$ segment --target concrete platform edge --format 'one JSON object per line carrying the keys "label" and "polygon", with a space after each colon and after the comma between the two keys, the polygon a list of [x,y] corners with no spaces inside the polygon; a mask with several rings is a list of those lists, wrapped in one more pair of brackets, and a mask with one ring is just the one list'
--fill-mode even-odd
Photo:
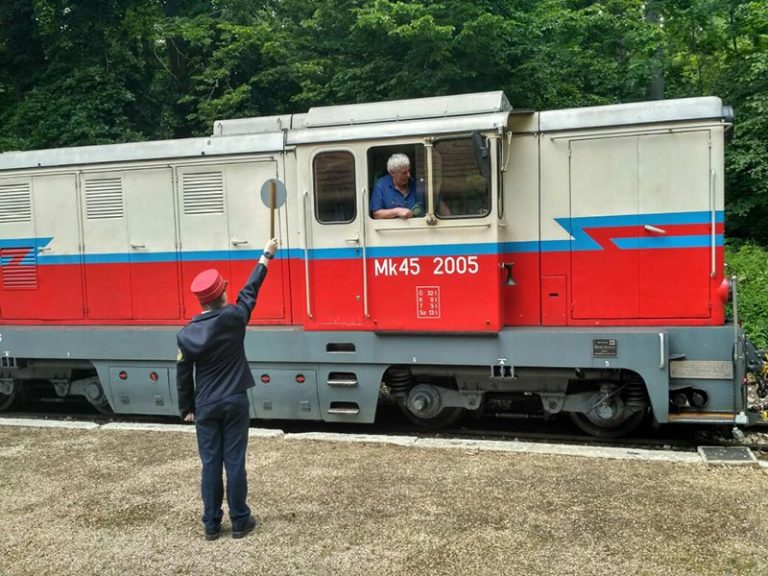
{"label": "concrete platform edge", "polygon": [[58,428],[73,429],[94,430],[100,428],[100,424],[89,422],[58,420],[45,420],[18,418],[0,418],[0,426],[36,427],[41,428]]}
{"label": "concrete platform edge", "polygon": [[[422,438],[411,436],[395,436],[371,434],[349,434],[314,432],[300,433],[286,433],[282,430],[253,428],[249,432],[249,437],[262,438],[281,438],[287,440],[303,440],[353,443],[357,442],[387,444],[405,447],[451,449],[458,449],[468,451],[490,451],[512,453],[520,453],[627,460],[638,460],[692,464],[706,464],[704,458],[697,452],[686,452],[670,450],[653,450],[649,449],[570,445],[566,444],[548,444],[522,441]],[[85,430],[171,432],[190,433],[196,431],[193,425],[171,424],[113,423],[102,424],[63,420],[44,420],[17,418],[0,418],[0,426],[78,429]],[[760,467],[768,469],[768,464],[758,460]]]}

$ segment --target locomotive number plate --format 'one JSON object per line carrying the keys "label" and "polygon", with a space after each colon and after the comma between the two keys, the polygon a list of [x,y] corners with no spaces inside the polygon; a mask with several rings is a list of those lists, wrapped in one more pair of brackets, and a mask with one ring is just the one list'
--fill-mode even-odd
{"label": "locomotive number plate", "polygon": [[617,346],[617,339],[592,339],[592,357],[617,357],[618,353]]}

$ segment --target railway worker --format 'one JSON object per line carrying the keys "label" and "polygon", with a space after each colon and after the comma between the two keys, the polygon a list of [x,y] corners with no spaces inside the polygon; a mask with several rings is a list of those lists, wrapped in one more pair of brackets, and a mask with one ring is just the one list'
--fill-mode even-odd
{"label": "railway worker", "polygon": [[206,270],[195,277],[190,287],[202,307],[202,313],[196,316],[178,333],[177,382],[179,408],[183,421],[195,423],[199,455],[202,463],[201,492],[204,510],[203,514],[204,534],[207,540],[217,539],[221,532],[223,491],[222,468],[226,469],[226,491],[233,538],[241,538],[253,530],[257,524],[247,503],[247,482],[245,461],[248,438],[250,406],[246,390],[255,385],[244,351],[245,332],[260,288],[267,274],[267,268],[277,249],[276,238],[267,242],[256,266],[238,295],[236,305],[227,305],[226,283],[217,270]]}
{"label": "railway worker", "polygon": [[416,216],[423,216],[425,212],[423,194],[418,191],[410,171],[410,161],[407,155],[400,153],[395,153],[387,160],[387,168],[388,174],[379,179],[375,184],[371,197],[370,208],[373,218],[382,219],[402,218],[406,219]]}

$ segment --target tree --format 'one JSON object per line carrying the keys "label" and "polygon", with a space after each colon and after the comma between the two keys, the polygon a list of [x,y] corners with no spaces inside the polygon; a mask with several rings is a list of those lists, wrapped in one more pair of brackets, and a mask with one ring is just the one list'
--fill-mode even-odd
{"label": "tree", "polygon": [[[15,55],[17,48],[16,34],[23,31],[32,37],[26,52],[15,58],[25,64],[22,72],[12,65],[3,68],[15,87],[13,105],[3,109],[1,118],[8,132],[15,135],[3,143],[7,147],[35,148],[79,144],[121,141],[145,137],[140,127],[147,124],[145,113],[152,106],[144,97],[143,86],[151,40],[144,34],[147,20],[153,17],[147,6],[136,0],[113,0],[109,2],[85,1],[75,3],[64,0],[38,0],[29,5],[20,2],[4,6],[3,22],[2,53]],[[23,82],[18,76],[28,74],[33,81]]]}

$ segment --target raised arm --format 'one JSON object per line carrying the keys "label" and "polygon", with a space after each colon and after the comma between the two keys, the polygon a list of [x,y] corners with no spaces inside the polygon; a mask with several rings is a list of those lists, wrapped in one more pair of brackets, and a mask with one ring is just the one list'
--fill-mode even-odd
{"label": "raised arm", "polygon": [[272,238],[265,244],[263,252],[258,261],[257,265],[251,273],[246,283],[238,294],[236,306],[241,317],[245,323],[249,322],[251,313],[255,305],[259,290],[266,276],[269,263],[274,257],[278,247],[277,239]]}

